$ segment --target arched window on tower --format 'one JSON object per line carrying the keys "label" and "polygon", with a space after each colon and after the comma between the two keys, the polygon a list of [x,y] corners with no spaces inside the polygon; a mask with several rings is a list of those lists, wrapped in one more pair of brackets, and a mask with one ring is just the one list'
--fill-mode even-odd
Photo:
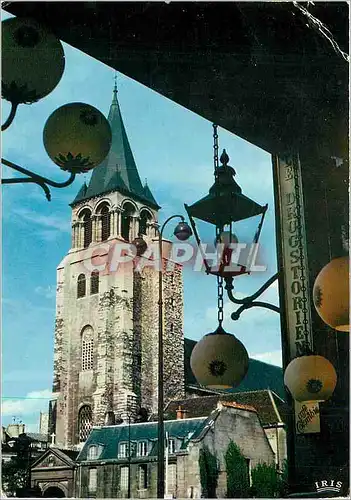
{"label": "arched window on tower", "polygon": [[78,416],[78,428],[79,442],[85,442],[87,439],[90,433],[90,431],[92,427],[92,411],[90,406],[88,405],[84,405],[80,410]]}
{"label": "arched window on tower", "polygon": [[91,214],[90,210],[86,209],[85,208],[80,215],[80,219],[83,223],[83,244],[84,248],[88,247],[92,241],[92,221]]}
{"label": "arched window on tower", "polygon": [[100,223],[101,225],[101,241],[105,241],[109,238],[110,234],[110,222],[111,216],[110,211],[108,205],[104,205],[101,209],[100,211],[101,219]]}
{"label": "arched window on tower", "polygon": [[135,213],[135,207],[130,202],[126,202],[123,206],[122,218],[121,223],[121,234],[122,236],[126,241],[130,241],[131,235],[131,226],[132,218]]}
{"label": "arched window on tower", "polygon": [[86,326],[83,330],[81,336],[81,370],[86,371],[93,370],[94,364],[94,334],[93,330],[91,326]]}
{"label": "arched window on tower", "polygon": [[86,279],[84,274],[80,274],[78,277],[77,282],[77,298],[80,298],[85,296],[86,294]]}
{"label": "arched window on tower", "polygon": [[90,294],[97,294],[99,291],[99,274],[97,271],[93,271],[95,272],[92,272],[90,280]]}
{"label": "arched window on tower", "polygon": [[151,214],[146,210],[144,209],[145,210],[141,210],[139,224],[139,234],[143,235],[147,235],[147,229],[148,223],[152,218]]}

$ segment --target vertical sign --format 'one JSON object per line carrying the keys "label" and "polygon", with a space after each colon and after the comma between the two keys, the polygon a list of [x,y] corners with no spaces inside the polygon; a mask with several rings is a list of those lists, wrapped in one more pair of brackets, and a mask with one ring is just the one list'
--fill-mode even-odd
{"label": "vertical sign", "polygon": [[[313,349],[313,341],[311,323],[308,272],[302,184],[300,163],[297,157],[275,157],[275,163],[280,221],[280,234],[277,235],[280,240],[283,278],[285,288],[284,293],[286,317],[286,338],[290,360],[304,353],[307,348]],[[318,403],[301,403],[294,401],[296,433],[301,434],[316,432],[320,432],[319,409]]]}

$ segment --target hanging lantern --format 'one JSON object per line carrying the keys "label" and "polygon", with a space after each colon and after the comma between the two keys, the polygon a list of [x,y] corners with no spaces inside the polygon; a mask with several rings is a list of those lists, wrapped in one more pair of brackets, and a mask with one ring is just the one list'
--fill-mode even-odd
{"label": "hanging lantern", "polygon": [[330,361],[323,357],[318,355],[305,355],[294,359],[290,362],[284,373],[284,384],[289,390],[293,398],[299,402],[322,402],[328,400],[333,394],[337,381],[336,371]]}
{"label": "hanging lantern", "polygon": [[178,223],[174,230],[174,234],[178,240],[183,241],[185,241],[189,239],[192,235],[192,231],[188,223],[183,220],[182,221]]}
{"label": "hanging lantern", "polygon": [[140,235],[132,241],[132,246],[133,244],[136,248],[136,255],[139,257],[143,255],[147,249],[148,246],[146,242],[143,238],[142,235]]}
{"label": "hanging lantern", "polygon": [[58,84],[64,71],[65,61],[63,48],[59,40],[45,28],[32,19],[13,18],[2,21],[2,97],[11,102],[29,104],[35,102],[49,94]]}
{"label": "hanging lantern", "polygon": [[244,346],[235,336],[225,332],[221,325],[217,329],[217,330],[204,336],[195,346],[192,352],[190,362],[193,373],[199,384],[210,389],[225,390],[238,386],[245,376],[247,372],[249,364],[249,359],[248,354]]}
{"label": "hanging lantern", "polygon": [[349,256],[335,258],[327,264],[319,273],[315,281],[313,289],[313,300],[316,310],[323,321],[331,327],[339,331],[350,332],[350,317],[349,304],[350,300],[349,293]]}
{"label": "hanging lantern", "polygon": [[[215,160],[215,181],[213,185],[210,189],[208,195],[191,205],[185,205],[195,237],[201,252],[201,239],[196,227],[195,218],[211,224],[215,227],[216,236],[215,244],[222,243],[221,250],[221,255],[219,255],[219,265],[212,268],[203,253],[203,259],[205,267],[207,273],[223,277],[231,277],[251,272],[249,258],[244,266],[236,262],[232,262],[233,248],[238,242],[238,238],[234,235],[233,226],[236,222],[248,219],[255,216],[261,215],[257,229],[254,235],[252,243],[257,245],[268,205],[262,206],[242,194],[242,190],[236,182],[234,178],[236,174],[235,170],[229,166],[229,157],[224,149],[220,159],[222,165],[218,166]],[[215,151],[219,148],[215,141]]]}
{"label": "hanging lantern", "polygon": [[50,158],[63,170],[67,170],[74,173],[79,173],[87,171],[95,167],[101,163],[107,155],[110,149],[111,143],[111,131],[110,126],[107,120],[101,112],[92,106],[82,103],[71,103],[60,107],[51,114],[45,125],[43,134],[44,146]]}

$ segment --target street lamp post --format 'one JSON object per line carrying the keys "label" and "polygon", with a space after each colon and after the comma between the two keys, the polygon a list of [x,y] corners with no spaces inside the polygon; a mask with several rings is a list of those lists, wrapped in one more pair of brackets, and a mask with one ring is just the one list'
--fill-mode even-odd
{"label": "street lamp post", "polygon": [[165,488],[165,466],[164,459],[165,447],[164,440],[165,436],[164,427],[164,389],[163,370],[164,366],[163,335],[163,272],[162,243],[163,232],[168,222],[176,217],[181,219],[174,231],[174,235],[181,241],[185,241],[191,236],[192,232],[188,224],[184,221],[184,217],[180,215],[173,215],[166,220],[158,232],[159,266],[159,278],[158,282],[159,286],[158,309],[158,354],[159,358],[158,363],[158,450],[157,473],[157,498],[164,498]]}

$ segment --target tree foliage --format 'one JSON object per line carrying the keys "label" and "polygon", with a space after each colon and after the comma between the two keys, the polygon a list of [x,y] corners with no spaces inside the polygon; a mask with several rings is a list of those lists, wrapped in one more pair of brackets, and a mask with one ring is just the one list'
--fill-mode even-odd
{"label": "tree foliage", "polygon": [[11,496],[15,496],[16,490],[26,486],[27,476],[27,462],[20,458],[16,457],[12,457],[9,461],[3,461],[1,470],[2,480],[2,485],[5,492],[6,493]]}
{"label": "tree foliage", "polygon": [[207,498],[216,498],[216,490],[218,483],[218,477],[219,473],[218,462],[216,456],[211,453],[207,446],[204,446],[200,451],[199,455],[199,459],[200,479],[202,491],[202,497]]}
{"label": "tree foliage", "polygon": [[279,477],[276,468],[275,464],[259,463],[251,470],[252,484],[251,492],[253,496],[261,498],[273,498],[278,496],[279,492]]}
{"label": "tree foliage", "polygon": [[249,483],[249,477],[248,464],[239,447],[231,440],[225,454],[225,458],[227,477],[227,498],[247,498],[249,495],[250,484]]}

